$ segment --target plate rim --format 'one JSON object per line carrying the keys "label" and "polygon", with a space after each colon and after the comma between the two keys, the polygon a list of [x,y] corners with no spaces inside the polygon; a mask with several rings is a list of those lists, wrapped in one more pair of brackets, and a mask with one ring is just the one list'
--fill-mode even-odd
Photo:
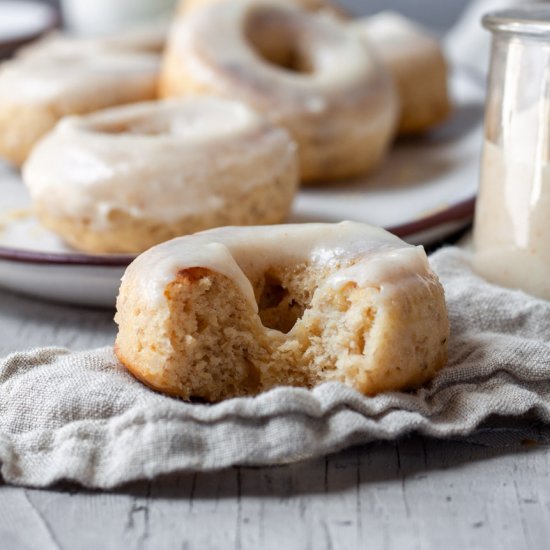
{"label": "plate rim", "polygon": [[19,37],[8,40],[4,40],[0,39],[0,51],[2,56],[6,52],[10,52],[26,44],[47,34],[60,26],[61,22],[61,17],[59,12],[53,7],[49,5],[31,0],[25,0],[25,3],[33,5],[47,12],[49,21],[44,26],[42,30],[24,34],[21,34]]}
{"label": "plate rim", "polygon": [[472,219],[474,215],[477,196],[477,193],[467,198],[454,203],[448,207],[440,210],[429,215],[406,223],[388,227],[386,230],[401,238],[409,236],[453,222],[466,221]]}
{"label": "plate rim", "polygon": [[[99,254],[95,255],[76,252],[45,252],[0,246],[0,261],[43,265],[72,266],[117,267],[127,267],[138,255],[129,254],[119,255]],[[475,208],[476,194],[451,205],[447,208],[410,222],[386,228],[386,230],[401,238],[434,228],[441,225],[457,221],[466,221],[472,218]]]}

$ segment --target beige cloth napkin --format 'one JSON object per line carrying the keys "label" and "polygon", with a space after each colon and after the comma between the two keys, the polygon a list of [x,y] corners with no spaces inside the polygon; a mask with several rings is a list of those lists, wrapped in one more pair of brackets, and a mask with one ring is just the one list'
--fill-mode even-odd
{"label": "beige cloth napkin", "polygon": [[449,364],[430,386],[413,393],[388,393],[369,399],[340,384],[326,384],[311,391],[282,387],[254,398],[236,399],[214,405],[190,404],[153,392],[138,382],[118,364],[110,348],[78,353],[52,348],[13,354],[0,362],[0,471],[7,482],[43,487],[65,478],[89,487],[110,488],[129,481],[185,470],[211,470],[237,464],[268,465],[314,457],[351,445],[378,439],[393,439],[413,431],[442,439],[472,433],[481,422],[493,415],[518,416],[530,411],[540,420],[550,423],[550,303],[488,284],[471,272],[467,254],[453,247],[438,252],[430,259],[445,286],[452,327]]}

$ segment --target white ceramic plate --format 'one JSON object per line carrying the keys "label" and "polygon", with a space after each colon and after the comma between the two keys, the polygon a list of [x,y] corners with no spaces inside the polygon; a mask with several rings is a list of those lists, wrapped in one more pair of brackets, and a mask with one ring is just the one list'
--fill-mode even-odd
{"label": "white ceramic plate", "polygon": [[54,28],[58,22],[58,18],[54,9],[49,6],[42,3],[20,0],[0,1],[0,55],[6,54],[23,44]]}
{"label": "white ceramic plate", "polygon": [[[299,222],[355,220],[384,226],[412,243],[429,244],[465,226],[471,221],[477,189],[479,158],[482,137],[483,83],[461,72],[453,76],[452,87],[455,98],[456,110],[452,119],[442,127],[425,138],[400,141],[381,170],[364,180],[306,189],[299,193],[290,221]],[[29,198],[18,174],[0,163],[0,285],[16,291],[48,299],[92,306],[113,307],[121,275],[132,257],[116,255],[91,255],[79,253],[69,248],[57,237],[40,226],[30,212]]]}

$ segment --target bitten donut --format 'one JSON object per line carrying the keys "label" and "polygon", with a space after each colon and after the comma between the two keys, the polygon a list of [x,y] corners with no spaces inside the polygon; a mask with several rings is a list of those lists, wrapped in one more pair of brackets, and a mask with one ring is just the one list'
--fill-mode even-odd
{"label": "bitten donut", "polygon": [[399,127],[399,134],[412,134],[424,132],[445,120],[452,110],[448,89],[447,64],[441,47],[435,39],[414,22],[394,12],[383,12],[374,16],[363,19],[353,24],[373,46],[382,61],[392,75],[397,85],[401,102],[401,113]]}
{"label": "bitten donut", "polygon": [[398,114],[398,100],[391,77],[382,67],[361,36],[348,25],[333,18],[311,13],[287,3],[236,0],[205,7],[177,20],[170,33],[161,73],[160,94],[164,97],[181,96],[192,93],[210,93],[225,97],[242,99],[288,130],[298,144],[302,181],[316,181],[352,177],[374,168],[384,156],[393,138]]}
{"label": "bitten donut", "polygon": [[244,104],[232,101],[203,96],[176,101],[154,102],[110,109],[84,117],[64,119],[34,150],[23,171],[23,177],[40,221],[74,247],[89,252],[139,252],[170,238],[221,225],[247,225],[279,223],[286,217],[298,184],[298,169],[295,146],[285,130],[271,125]]}
{"label": "bitten donut", "polygon": [[111,106],[147,100],[155,98],[159,68],[159,56],[153,54],[105,49],[78,49],[42,55],[29,55],[4,63],[0,68],[0,155],[18,167],[22,164],[38,140],[50,130],[65,115],[88,113]]}
{"label": "bitten donut", "polygon": [[126,270],[118,296],[116,319],[119,328],[115,346],[118,359],[138,378],[151,388],[186,399],[201,398],[213,402],[237,396],[253,395],[279,385],[311,387],[327,381],[340,381],[369,396],[385,391],[414,388],[430,380],[446,362],[449,330],[443,288],[430,268],[423,248],[408,245],[384,230],[357,223],[345,222],[338,224],[312,224],[243,228],[220,228],[166,242],[139,256]]}

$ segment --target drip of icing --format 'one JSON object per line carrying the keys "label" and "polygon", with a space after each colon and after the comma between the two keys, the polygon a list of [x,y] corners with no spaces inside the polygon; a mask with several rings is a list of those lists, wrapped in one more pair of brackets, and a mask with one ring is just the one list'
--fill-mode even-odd
{"label": "drip of icing", "polygon": [[339,270],[328,278],[326,283],[334,289],[339,290],[348,284],[353,283],[360,287],[378,286],[381,282],[389,283],[425,272],[429,268],[426,256],[422,247],[409,247],[397,249],[380,250],[378,254],[360,261],[349,267]]}

